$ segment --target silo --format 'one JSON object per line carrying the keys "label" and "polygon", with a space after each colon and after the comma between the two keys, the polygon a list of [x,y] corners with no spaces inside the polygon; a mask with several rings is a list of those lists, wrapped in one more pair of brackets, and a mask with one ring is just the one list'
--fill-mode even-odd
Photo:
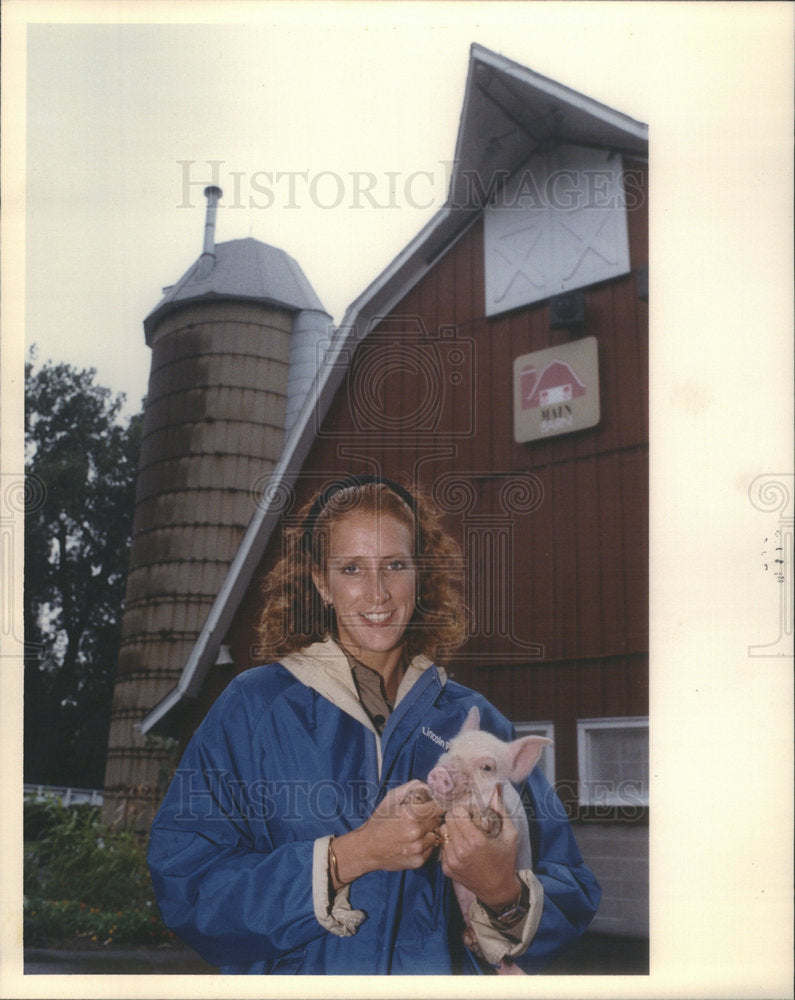
{"label": "silo", "polygon": [[209,187],[203,253],[178,283],[165,289],[163,299],[144,321],[146,341],[153,352],[145,407],[131,551],[110,730],[105,783],[105,819],[130,818],[130,806],[144,819],[152,803],[166,751],[155,739],[142,737],[135,725],[176,683],[254,511],[253,485],[277,463],[283,449],[289,385],[291,418],[299,410],[330,332],[330,319],[297,263],[281,250],[250,238],[214,244],[215,216],[220,189]]}

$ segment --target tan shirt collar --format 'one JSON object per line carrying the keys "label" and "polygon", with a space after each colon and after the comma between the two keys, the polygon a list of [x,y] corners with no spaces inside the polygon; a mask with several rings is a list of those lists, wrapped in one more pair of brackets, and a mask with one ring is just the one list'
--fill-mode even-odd
{"label": "tan shirt collar", "polygon": [[[347,657],[341,647],[333,639],[329,638],[321,642],[314,643],[299,652],[292,653],[280,659],[283,666],[302,682],[351,715],[378,735],[373,723],[361,703]],[[394,708],[398,705],[432,662],[428,656],[419,653],[410,662],[399,685]],[[446,680],[446,674],[442,667],[436,667],[443,685]]]}

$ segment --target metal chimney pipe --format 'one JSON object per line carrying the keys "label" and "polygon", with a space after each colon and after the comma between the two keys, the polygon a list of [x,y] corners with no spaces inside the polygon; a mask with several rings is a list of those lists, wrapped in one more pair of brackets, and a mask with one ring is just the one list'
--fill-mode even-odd
{"label": "metal chimney pipe", "polygon": [[200,281],[209,277],[215,267],[215,228],[217,204],[223,193],[219,187],[209,186],[204,190],[204,194],[207,198],[207,204],[203,250],[195,274],[195,278]]}
{"label": "metal chimney pipe", "polygon": [[209,186],[204,190],[204,194],[207,199],[207,206],[204,236],[203,254],[208,254],[214,257],[215,241],[215,229],[217,205],[224,192],[219,188],[214,186]]}

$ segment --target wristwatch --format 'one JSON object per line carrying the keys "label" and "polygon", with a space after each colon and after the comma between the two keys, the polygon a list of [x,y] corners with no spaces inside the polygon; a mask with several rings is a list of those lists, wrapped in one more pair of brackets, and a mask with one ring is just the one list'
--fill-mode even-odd
{"label": "wristwatch", "polygon": [[493,910],[484,903],[481,903],[491,922],[498,929],[509,929],[514,927],[526,917],[530,907],[528,886],[522,881],[521,891],[516,901],[511,903],[497,911]]}

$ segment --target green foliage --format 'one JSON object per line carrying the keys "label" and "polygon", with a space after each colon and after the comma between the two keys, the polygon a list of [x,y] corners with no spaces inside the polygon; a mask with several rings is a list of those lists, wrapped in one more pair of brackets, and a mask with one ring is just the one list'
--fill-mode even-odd
{"label": "green foliage", "polygon": [[[85,806],[65,807],[56,798],[43,803],[25,803],[25,939],[27,944],[48,940],[79,937],[94,941],[133,944],[159,943],[172,940],[174,936],[162,923],[152,889],[142,842],[129,830],[108,828],[101,821],[99,808]],[[36,841],[28,841],[28,835],[38,834]]]}
{"label": "green foliage", "polygon": [[118,419],[124,398],[94,384],[94,369],[80,371],[68,365],[47,363],[35,371],[32,359],[26,366],[25,446],[29,501],[25,521],[25,781],[79,787],[101,787],[129,551],[142,417],[136,416],[125,424]]}
{"label": "green foliage", "polygon": [[108,829],[103,825],[98,807],[65,807],[53,799],[49,804],[48,829],[38,842],[37,858],[39,874],[51,899],[78,898],[105,909],[115,909],[131,904],[144,903],[151,898],[150,882],[142,847],[134,833],[123,829]]}
{"label": "green foliage", "polygon": [[24,940],[27,947],[51,941],[62,941],[75,938],[103,944],[132,945],[157,945],[172,942],[176,936],[164,926],[156,910],[143,907],[129,907],[115,911],[105,911],[74,900],[50,900],[26,896],[24,908]]}
{"label": "green foliage", "polygon": [[[54,799],[50,798],[44,801],[26,800],[24,804],[23,819],[23,838],[25,843],[33,843],[43,840],[56,822],[59,814],[54,807]],[[83,809],[83,805],[75,808]]]}

